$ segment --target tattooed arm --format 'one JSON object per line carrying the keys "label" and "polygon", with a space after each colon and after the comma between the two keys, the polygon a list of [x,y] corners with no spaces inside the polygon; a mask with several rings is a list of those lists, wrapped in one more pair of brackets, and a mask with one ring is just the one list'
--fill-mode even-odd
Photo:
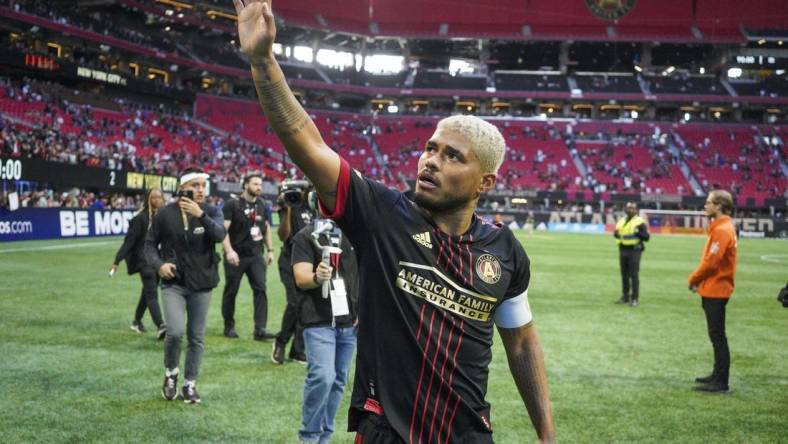
{"label": "tattooed arm", "polygon": [[521,327],[509,329],[505,328],[498,328],[506,352],[510,369],[519,392],[523,400],[541,443],[553,443],[555,439],[544,360],[537,333],[532,322]]}
{"label": "tattooed arm", "polygon": [[241,49],[249,58],[255,86],[260,104],[272,128],[284,145],[291,158],[313,183],[324,204],[329,208],[334,208],[336,197],[335,191],[340,169],[340,160],[338,155],[326,145],[314,123],[295,97],[287,84],[282,71],[275,59],[272,50],[276,29],[271,7],[271,0],[233,0],[238,17],[238,26]]}

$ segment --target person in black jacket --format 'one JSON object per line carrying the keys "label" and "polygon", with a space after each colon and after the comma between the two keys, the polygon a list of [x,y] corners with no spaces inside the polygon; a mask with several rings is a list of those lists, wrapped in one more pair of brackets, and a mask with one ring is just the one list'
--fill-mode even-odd
{"label": "person in black jacket", "polygon": [[157,339],[162,340],[166,332],[166,328],[164,324],[158,302],[158,292],[157,287],[159,282],[157,271],[146,264],[143,251],[146,235],[151,224],[153,216],[164,204],[164,197],[160,188],[150,188],[146,194],[142,209],[129,221],[129,228],[123,243],[118,251],[110,268],[110,275],[114,275],[120,262],[125,259],[129,276],[139,272],[142,283],[142,290],[131,327],[136,332],[141,333],[145,331],[142,321],[145,311],[149,310],[152,319],[157,328]]}
{"label": "person in black jacket", "polygon": [[186,403],[197,403],[201,401],[196,389],[196,382],[204,349],[204,334],[212,289],[218,285],[219,280],[218,267],[219,257],[215,250],[215,244],[221,242],[225,236],[222,213],[219,209],[206,203],[206,182],[209,176],[198,169],[188,169],[181,175],[177,202],[165,206],[155,216],[145,244],[145,256],[148,263],[156,269],[162,280],[162,300],[167,328],[164,351],[165,379],[160,393],[167,400],[174,400],[178,394],[176,386],[179,373],[181,339],[185,330],[188,340],[185,362],[185,383],[180,394]]}
{"label": "person in black jacket", "polygon": [[284,351],[292,336],[292,343],[288,356],[293,361],[304,364],[306,363],[303,338],[303,327],[300,322],[300,306],[303,301],[303,297],[296,287],[293,276],[291,256],[292,252],[292,242],[295,234],[311,223],[315,215],[315,207],[309,202],[310,186],[302,188],[301,197],[294,202],[288,202],[283,193],[278,197],[279,211],[279,226],[277,232],[279,238],[282,242],[282,249],[278,261],[280,279],[285,288],[287,304],[282,319],[281,328],[273,345],[271,357],[272,362],[279,364],[284,364]]}
{"label": "person in black jacket", "polygon": [[[358,300],[358,268],[354,250],[350,243],[332,220],[316,220],[296,234],[293,239],[292,264],[295,283],[304,296],[300,312],[300,319],[304,329],[303,335],[306,348],[307,372],[304,388],[301,428],[298,433],[300,442],[328,443],[334,430],[334,421],[348,378],[349,369],[356,345],[356,319]],[[323,254],[324,250],[331,253],[329,257]]]}

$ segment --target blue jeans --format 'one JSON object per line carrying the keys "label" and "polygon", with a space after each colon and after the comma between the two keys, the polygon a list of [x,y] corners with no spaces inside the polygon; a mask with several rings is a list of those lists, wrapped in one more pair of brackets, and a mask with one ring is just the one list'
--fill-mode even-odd
{"label": "blue jeans", "polygon": [[302,427],[299,431],[299,439],[307,443],[328,443],[334,430],[334,421],[348,378],[349,368],[356,346],[356,327],[341,328],[327,327],[306,327],[303,333],[307,359],[307,374],[304,387]]}

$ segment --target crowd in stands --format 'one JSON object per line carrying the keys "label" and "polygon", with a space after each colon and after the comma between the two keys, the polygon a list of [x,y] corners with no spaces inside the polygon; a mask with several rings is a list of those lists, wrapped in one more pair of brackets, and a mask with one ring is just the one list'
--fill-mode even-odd
{"label": "crowd in stands", "polygon": [[[18,193],[16,197],[20,208],[50,208],[61,207],[65,208],[126,210],[141,208],[143,195],[129,195],[117,193],[96,193],[76,188],[63,191],[56,191],[50,188],[35,190],[30,190]],[[0,208],[9,208],[9,193],[0,192]]]}
{"label": "crowd in stands", "polygon": [[[498,190],[537,190],[688,194],[694,191],[679,167],[685,161],[704,191],[718,186],[761,199],[785,195],[786,183],[781,164],[784,155],[782,127],[765,130],[739,126],[736,130],[724,130],[725,126],[685,126],[661,132],[657,129],[630,131],[620,124],[576,129],[546,122],[495,120],[510,147],[499,177]],[[125,107],[119,113],[72,102],[49,92],[53,89],[31,81],[18,83],[0,79],[0,155],[31,158],[88,166],[176,176],[185,166],[198,165],[213,173],[216,180],[235,182],[248,170],[262,171],[275,182],[281,179],[285,168],[283,150],[253,102],[225,101],[241,108],[224,112],[218,102],[208,104],[218,111],[213,117],[200,114],[212,127],[189,116]],[[326,143],[367,176],[395,187],[415,178],[418,160],[437,120],[433,118],[377,117],[320,111],[311,114]],[[286,165],[291,176],[296,175],[295,168]],[[649,124],[634,124],[639,128]]]}
{"label": "crowd in stands", "polygon": [[0,112],[10,117],[4,120],[0,114],[0,154],[12,157],[23,157],[112,169],[120,169],[172,176],[187,166],[199,165],[222,181],[238,181],[247,170],[259,170],[279,180],[284,167],[281,157],[271,148],[253,144],[232,133],[221,133],[199,125],[190,116],[165,114],[153,111],[128,108],[121,112],[112,112],[60,99],[46,92],[47,88],[34,86],[30,83],[15,84],[0,78]]}

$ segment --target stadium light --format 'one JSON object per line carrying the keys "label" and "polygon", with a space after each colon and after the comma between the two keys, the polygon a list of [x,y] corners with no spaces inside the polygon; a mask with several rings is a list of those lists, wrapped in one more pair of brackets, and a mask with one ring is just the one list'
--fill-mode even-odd
{"label": "stadium light", "polygon": [[396,55],[374,54],[365,58],[364,69],[367,72],[374,74],[394,74],[402,72],[403,68],[404,56]]}
{"label": "stadium light", "polygon": [[742,69],[738,67],[734,67],[729,69],[727,73],[729,78],[737,78],[741,77],[742,73]]}
{"label": "stadium light", "polygon": [[337,51],[330,49],[320,49],[317,53],[316,61],[320,64],[332,68],[339,69],[354,65],[354,58],[351,52]]}
{"label": "stadium light", "polygon": [[476,72],[476,66],[468,61],[459,59],[450,59],[449,67],[449,71],[452,76],[459,74],[470,74]]}
{"label": "stadium light", "polygon": [[302,62],[311,63],[313,60],[313,50],[311,47],[303,46],[295,46],[293,52],[293,58]]}

